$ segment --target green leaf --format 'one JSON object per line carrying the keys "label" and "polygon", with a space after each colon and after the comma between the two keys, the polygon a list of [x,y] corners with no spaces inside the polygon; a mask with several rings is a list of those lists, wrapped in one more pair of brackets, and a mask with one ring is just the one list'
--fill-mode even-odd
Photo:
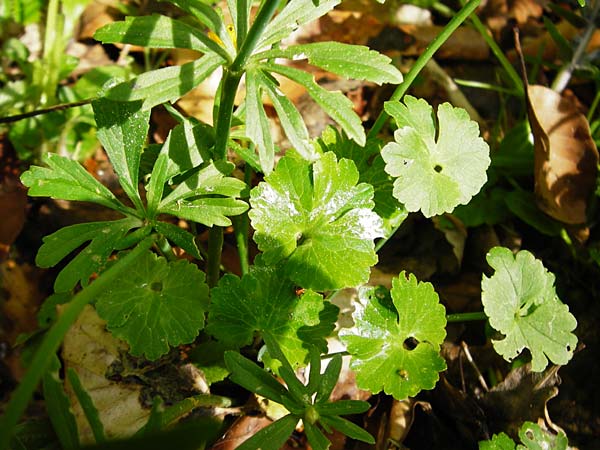
{"label": "green leaf", "polygon": [[515,450],[516,446],[514,441],[506,434],[502,432],[498,434],[494,434],[491,440],[483,441],[479,442],[479,450]]}
{"label": "green leaf", "polygon": [[342,368],[342,359],[341,355],[337,354],[330,361],[321,377],[319,386],[316,393],[315,400],[315,404],[327,401],[336,385]]}
{"label": "green leaf", "polygon": [[274,168],[275,151],[269,123],[262,101],[262,90],[259,83],[257,70],[248,70],[246,73],[246,97],[245,101],[246,107],[246,134],[256,146],[258,151],[260,166],[264,174],[270,174]]}
{"label": "green leaf", "polygon": [[282,447],[293,432],[299,420],[298,418],[292,415],[286,415],[256,433],[237,447],[237,450],[254,450],[258,449],[263,450],[278,450]]}
{"label": "green leaf", "polygon": [[274,49],[255,55],[255,59],[260,60],[268,58],[285,58],[295,61],[307,59],[309,64],[319,67],[325,70],[347,78],[370,81],[378,84],[387,83],[400,84],[403,79],[401,72],[391,64],[391,59],[365,46],[345,44],[338,42],[318,42],[302,45],[294,45],[284,49]]}
{"label": "green leaf", "polygon": [[158,232],[166,237],[170,241],[184,250],[189,254],[195,258],[201,260],[203,259],[200,253],[193,234],[175,225],[165,222],[158,221],[154,223],[154,227]]}
{"label": "green leaf", "polygon": [[398,277],[392,280],[391,296],[393,305],[389,305],[385,298],[378,297],[375,289],[361,289],[360,294],[360,303],[356,303],[354,315],[355,328],[341,330],[340,335],[352,357],[351,368],[356,371],[357,386],[375,393],[383,391],[399,400],[416,395],[421,389],[432,389],[438,379],[438,373],[446,368],[445,362],[438,352],[446,333],[445,308],[439,303],[439,299],[431,284],[418,282],[412,273],[407,279],[403,271]]}
{"label": "green leaf", "polygon": [[141,111],[141,102],[117,102],[101,98],[92,103],[98,128],[97,135],[108,155],[115,170],[119,177],[119,182],[133,203],[140,209],[142,208],[138,187],[138,178],[141,154],[146,141],[149,125],[150,111]]}
{"label": "green leaf", "polygon": [[568,441],[566,435],[561,431],[557,436],[543,430],[538,424],[531,422],[525,422],[519,430],[519,437],[524,445],[518,445],[517,450],[566,450],[568,446]]}
{"label": "green leaf", "polygon": [[21,182],[29,188],[28,195],[36,197],[41,196],[58,199],[83,201],[96,203],[122,212],[125,208],[108,189],[99,182],[76,161],[58,155],[54,153],[47,153],[43,159],[49,168],[33,166],[21,175]]}
{"label": "green leaf", "polygon": [[370,404],[366,401],[354,400],[337,400],[339,401],[323,403],[315,405],[315,408],[320,415],[342,415],[359,414],[365,412],[370,408]]}
{"label": "green leaf", "polygon": [[99,416],[98,410],[95,406],[91,397],[82,384],[76,371],[70,366],[67,371],[67,378],[73,390],[89,424],[95,439],[96,443],[101,443],[106,442],[103,424]]}
{"label": "green leaf", "polygon": [[117,85],[112,88],[106,93],[106,97],[111,100],[124,102],[129,101],[143,100],[141,110],[148,110],[157,105],[166,102],[174,102],[199,84],[214,72],[216,68],[223,64],[224,60],[219,56],[209,53],[196,60],[184,64],[180,66],[170,66],[145,72],[134,79]]}
{"label": "green leaf", "polygon": [[231,221],[227,216],[239,215],[245,212],[248,208],[247,202],[230,197],[239,197],[246,186],[244,182],[232,177],[226,177],[212,161],[211,163],[182,182],[159,203],[158,213],[166,213],[210,226],[214,225],[227,226],[231,225]]}
{"label": "green leaf", "polygon": [[322,423],[339,431],[350,438],[371,444],[375,444],[375,440],[372,435],[359,426],[343,418],[335,416],[324,416],[319,419]]}
{"label": "green leaf", "polygon": [[120,241],[130,229],[142,225],[138,219],[127,218],[115,221],[94,222],[78,224],[65,227],[52,234],[45,237],[36,257],[36,263],[40,268],[53,267],[70,253],[86,242],[91,241],[89,245],[70,261],[61,271],[55,281],[54,287],[56,292],[64,292],[73,289],[79,280],[85,286],[90,276],[99,271]]}
{"label": "green leaf", "polygon": [[44,375],[42,379],[42,384],[45,403],[49,418],[63,448],[71,449],[79,447],[79,438],[77,428],[77,424],[74,417],[69,400],[64,390],[62,381],[59,376],[59,372],[61,365],[58,357],[54,355],[53,360],[49,369]]}
{"label": "green leaf", "polygon": [[395,119],[399,127],[394,134],[395,142],[388,143],[381,151],[386,164],[385,170],[396,179],[394,183],[394,195],[411,212],[420,210],[427,217],[450,212],[459,204],[466,204],[479,191],[486,181],[486,170],[490,164],[489,147],[479,135],[478,123],[470,120],[466,110],[452,107],[448,102],[440,105],[437,113],[439,128],[436,142],[436,132],[431,106],[424,100],[406,96],[403,104],[399,102],[386,102],[385,107],[386,112]]}
{"label": "green leaf", "polygon": [[342,1],[340,0],[290,0],[274,19],[270,22],[256,47],[257,48],[265,48],[280,41],[288,36],[302,25],[317,19],[330,11]]}
{"label": "green leaf", "polygon": [[127,17],[125,21],[114,22],[106,25],[96,31],[94,35],[95,39],[104,43],[121,43],[153,48],[182,48],[195,50],[204,53],[212,53],[221,56],[225,61],[229,58],[228,54],[215,42],[201,32],[181,21],[165,16],[156,14],[149,16]]}
{"label": "green leaf", "polygon": [[320,295],[308,290],[300,297],[296,296],[294,284],[285,277],[279,268],[252,266],[250,273],[241,278],[231,275],[222,276],[218,286],[212,289],[207,331],[224,343],[238,348],[252,343],[255,333],[269,333],[277,341],[285,356],[294,367],[306,362],[310,345],[314,345],[322,351],[326,351],[327,345],[325,339],[333,330],[337,318],[338,308],[328,302],[324,302]]}
{"label": "green leaf", "polygon": [[408,214],[406,210],[393,195],[393,179],[384,171],[385,163],[380,154],[383,143],[377,139],[368,139],[364,147],[359,145],[333,127],[329,126],[323,132],[321,136],[317,141],[317,146],[324,152],[331,151],[335,153],[338,159],[343,158],[351,159],[355,164],[360,174],[358,181],[371,184],[374,189],[374,211],[382,218],[386,237],[394,229],[404,221]]}
{"label": "green leaf", "polygon": [[317,290],[335,289],[362,284],[368,280],[370,269],[378,260],[374,250],[373,239],[382,236],[382,221],[372,210],[373,187],[367,184],[357,184],[358,173],[353,162],[345,159],[336,162],[335,154],[328,152],[313,165],[289,155],[280,160],[275,171],[251,191],[250,202],[252,206],[249,215],[255,230],[254,239],[263,253],[265,264],[273,264],[285,259],[285,273],[300,286]]}
{"label": "green leaf", "polygon": [[170,263],[163,258],[148,252],[138,260],[137,265],[120,274],[115,280],[111,288],[97,299],[96,307],[100,316],[107,321],[107,327],[115,336],[129,342],[131,354],[138,356],[145,354],[148,359],[154,360],[169,351],[169,346],[191,343],[196,337],[204,325],[204,314],[208,306],[208,288],[205,282],[205,275],[194,265],[182,260]]}
{"label": "green leaf", "polygon": [[227,367],[231,373],[230,379],[237,384],[268,399],[281,404],[285,402],[284,398],[289,395],[287,390],[271,375],[253,362],[239,354],[237,351],[227,351],[224,356]]}
{"label": "green leaf", "polygon": [[541,233],[550,236],[559,236],[564,226],[559,222],[553,219],[541,211],[537,205],[534,193],[518,188],[510,192],[503,198],[509,210],[517,217]]}
{"label": "green leaf", "polygon": [[558,365],[565,365],[571,358],[577,342],[577,337],[571,333],[576,327],[577,323],[567,306],[560,301],[555,292],[554,285],[554,275],[546,270],[542,263],[527,251],[523,250],[514,255],[510,250],[502,247],[494,247],[487,255],[488,264],[496,271],[492,277],[482,276],[482,301],[491,326],[503,334],[504,339],[492,341],[496,351],[509,362],[525,348],[529,349],[532,357],[532,370],[538,372],[545,370],[549,360]]}
{"label": "green leaf", "polygon": [[366,138],[361,120],[355,112],[353,102],[339,91],[328,91],[316,83],[313,75],[304,71],[291,67],[269,62],[265,62],[260,65],[261,68],[269,72],[278,73],[303,86],[307,92],[324,111],[333,119],[338,123],[349,137],[360,145],[365,145]]}
{"label": "green leaf", "polygon": [[310,445],[313,450],[326,450],[330,447],[331,443],[319,428],[315,425],[306,420],[303,420],[304,427],[304,431]]}
{"label": "green leaf", "polygon": [[275,81],[270,76],[259,70],[257,70],[260,82],[271,99],[286,135],[294,148],[303,158],[309,161],[314,161],[317,157],[316,153],[309,140],[309,134],[303,119],[300,113],[296,107],[279,89]]}

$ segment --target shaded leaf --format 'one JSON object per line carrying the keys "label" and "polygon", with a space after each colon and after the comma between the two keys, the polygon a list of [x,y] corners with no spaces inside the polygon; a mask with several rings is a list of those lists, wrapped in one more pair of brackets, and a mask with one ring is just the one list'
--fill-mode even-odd
{"label": "shaded leaf", "polygon": [[201,260],[203,259],[200,253],[193,234],[175,225],[165,222],[158,221],[160,222],[155,222],[154,227],[157,231],[163,235],[170,241],[184,250],[189,254],[195,258]]}
{"label": "shaded leaf", "polygon": [[355,371],[358,387],[377,393],[383,391],[399,400],[416,394],[423,389],[432,389],[437,381],[439,372],[445,369],[445,361],[439,354],[439,349],[446,333],[445,308],[439,303],[439,299],[431,284],[418,282],[412,273],[408,278],[403,272],[392,280],[391,296],[393,305],[387,304],[386,300],[377,296],[375,289],[361,289],[360,294],[361,303],[356,303],[353,315],[356,327],[349,329],[343,329],[340,333],[342,341],[347,345],[348,351],[352,356],[351,367]]}
{"label": "shaded leaf", "polygon": [[385,111],[394,118],[399,126],[394,135],[395,142],[388,143],[382,150],[382,156],[386,163],[385,171],[396,178],[394,185],[394,195],[410,212],[420,210],[427,217],[450,212],[459,204],[466,204],[481,188],[487,180],[486,171],[490,163],[488,146],[479,135],[478,123],[470,120],[466,110],[452,107],[448,102],[440,105],[437,113],[439,130],[436,137],[436,129],[431,106],[424,100],[406,96],[403,104],[399,102],[386,102]]}
{"label": "shaded leaf", "polygon": [[149,359],[154,360],[169,351],[169,347],[192,342],[204,325],[204,314],[208,306],[208,287],[205,282],[205,275],[193,265],[183,260],[169,263],[163,258],[148,252],[138,260],[136,266],[121,274],[115,279],[112,287],[97,299],[96,307],[99,315],[106,321],[108,329],[116,336],[128,342],[132,354],[138,356],[144,355]]}
{"label": "shaded leaf", "polygon": [[292,415],[287,415],[259,431],[250,438],[237,447],[237,450],[254,450],[258,449],[265,450],[279,450],[293,432],[298,422],[298,418]]}
{"label": "shaded leaf", "polygon": [[359,175],[353,162],[342,158],[338,163],[333,153],[327,152],[313,165],[289,155],[280,160],[275,171],[251,191],[251,208],[249,215],[255,230],[254,239],[262,251],[265,264],[273,264],[284,260],[285,273],[300,286],[317,290],[333,289],[358,285],[367,281],[370,267],[377,262],[373,239],[382,236],[381,220],[372,210],[373,187],[365,183],[357,184]]}
{"label": "shaded leaf", "polygon": [[495,350],[507,360],[511,361],[526,347],[532,354],[532,370],[538,372],[545,369],[549,360],[556,364],[565,365],[571,358],[577,342],[577,337],[571,333],[578,324],[567,307],[557,298],[554,287],[554,275],[548,272],[539,260],[536,260],[532,254],[523,250],[514,255],[510,250],[502,247],[495,247],[487,254],[487,260],[490,266],[495,269],[494,275],[489,278],[484,275],[482,279],[482,301],[491,326],[506,336],[500,340],[492,340]]}

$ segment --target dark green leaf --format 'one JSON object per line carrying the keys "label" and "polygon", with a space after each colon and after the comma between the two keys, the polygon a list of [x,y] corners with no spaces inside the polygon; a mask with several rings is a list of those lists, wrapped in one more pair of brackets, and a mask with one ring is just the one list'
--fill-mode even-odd
{"label": "dark green leaf", "polygon": [[203,259],[196,244],[194,235],[178,226],[165,222],[159,222],[154,222],[154,228],[163,235],[170,241],[184,250],[189,254],[195,258],[201,260]]}
{"label": "dark green leaf", "polygon": [[320,403],[328,400],[337,383],[342,366],[342,358],[340,354],[333,356],[330,361],[321,377],[320,384],[315,397],[315,403]]}
{"label": "dark green leaf", "polygon": [[342,415],[359,414],[365,412],[370,408],[370,404],[366,401],[354,400],[339,400],[334,402],[320,403],[316,404],[315,408],[320,415]]}
{"label": "dark green leaf", "polygon": [[503,198],[509,210],[517,217],[543,234],[551,236],[556,236],[560,234],[563,228],[561,224],[544,213],[537,207],[534,194],[519,188],[509,193]]}
{"label": "dark green leaf", "polygon": [[304,431],[310,445],[313,450],[326,450],[330,447],[331,443],[323,433],[316,425],[312,424],[306,420],[303,420],[304,427]]}
{"label": "dark green leaf", "polygon": [[292,415],[287,415],[259,431],[250,438],[237,447],[237,450],[279,450],[287,440],[293,432],[298,422],[298,418]]}
{"label": "dark green leaf", "polygon": [[91,397],[83,386],[76,371],[70,367],[67,371],[67,378],[90,426],[96,442],[101,443],[106,441],[104,430],[104,427],[99,416],[98,410],[96,408]]}
{"label": "dark green leaf", "polygon": [[129,342],[131,354],[138,356],[145,354],[148,359],[154,360],[169,351],[169,346],[191,343],[196,337],[204,325],[204,314],[208,306],[208,288],[205,282],[205,275],[194,265],[182,260],[169,263],[163,258],[148,252],[138,260],[136,266],[120,274],[114,281],[113,285],[97,299],[96,307],[99,315],[107,322],[107,327],[115,336]]}
{"label": "dark green leaf", "polygon": [[256,55],[256,59],[286,58],[295,61],[308,59],[308,63],[344,77],[360,80],[367,80],[378,84],[387,83],[400,84],[403,79],[401,72],[391,64],[391,59],[365,46],[345,44],[338,42],[317,42],[303,45],[294,45],[284,49],[273,49]]}
{"label": "dark green leaf", "polygon": [[359,426],[343,418],[335,416],[325,416],[320,418],[321,422],[339,431],[350,438],[371,444],[375,444],[375,440],[372,435]]}

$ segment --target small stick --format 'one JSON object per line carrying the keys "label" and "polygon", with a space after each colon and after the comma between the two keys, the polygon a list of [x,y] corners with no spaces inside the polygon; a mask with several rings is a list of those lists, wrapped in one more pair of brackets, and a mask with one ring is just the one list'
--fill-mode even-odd
{"label": "small stick", "polygon": [[485,380],[473,359],[468,348],[467,344],[463,341],[461,341],[461,346],[464,353],[468,361],[476,372],[478,379],[483,389],[487,392],[489,392],[489,389]]}

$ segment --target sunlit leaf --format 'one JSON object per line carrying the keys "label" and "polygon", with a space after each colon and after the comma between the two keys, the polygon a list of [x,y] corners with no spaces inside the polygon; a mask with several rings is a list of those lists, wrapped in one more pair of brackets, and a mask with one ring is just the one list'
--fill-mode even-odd
{"label": "sunlit leaf", "polygon": [[540,261],[534,258],[532,254],[523,250],[514,255],[508,248],[495,247],[487,254],[487,261],[496,272],[489,278],[484,275],[482,279],[482,301],[491,326],[503,334],[505,338],[492,341],[496,351],[510,362],[527,347],[532,356],[532,370],[538,372],[545,369],[549,360],[556,364],[565,365],[571,358],[577,342],[577,337],[571,333],[578,324],[567,307],[557,297],[554,286],[554,275],[546,270]]}
{"label": "sunlit leaf", "polygon": [[392,280],[391,301],[379,291],[374,289],[361,289],[360,294],[360,302],[356,302],[354,315],[355,327],[341,330],[340,335],[352,356],[351,367],[356,373],[358,387],[377,393],[383,391],[399,400],[416,395],[421,389],[432,389],[439,378],[438,373],[446,368],[444,359],[439,355],[439,350],[446,333],[445,328],[446,324],[445,309],[439,302],[438,296],[430,283],[418,282],[412,273],[407,279],[404,272]]}
{"label": "sunlit leaf", "polygon": [[406,96],[403,104],[399,102],[386,102],[385,111],[395,119],[399,127],[394,134],[395,142],[388,143],[381,151],[386,164],[385,170],[396,179],[394,183],[394,195],[410,212],[420,210],[425,216],[429,217],[451,211],[460,204],[466,204],[481,188],[487,180],[486,171],[490,164],[489,147],[479,135],[478,123],[470,120],[466,111],[446,103],[439,106],[437,114],[439,131],[436,130],[431,106],[424,100]]}
{"label": "sunlit leaf", "polygon": [[272,264],[284,260],[285,273],[300,286],[317,290],[333,289],[358,285],[368,280],[370,269],[378,260],[374,250],[373,239],[382,236],[382,221],[373,211],[373,187],[364,183],[357,184],[359,175],[353,162],[344,158],[337,162],[334,153],[328,152],[312,165],[296,157],[287,156],[279,161],[275,171],[251,191],[251,210],[249,214],[255,231],[254,239],[262,251],[265,263]]}

